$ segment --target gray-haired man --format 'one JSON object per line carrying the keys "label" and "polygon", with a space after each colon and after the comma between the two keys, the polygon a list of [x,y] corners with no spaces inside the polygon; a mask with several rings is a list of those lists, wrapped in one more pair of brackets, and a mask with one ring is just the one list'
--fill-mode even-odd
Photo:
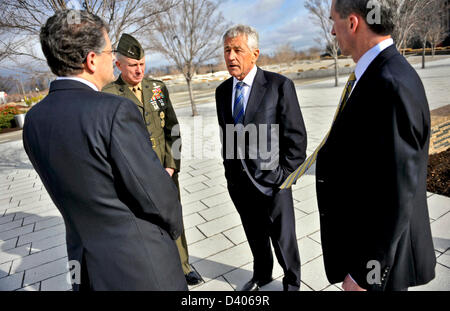
{"label": "gray-haired man", "polygon": [[61,11],[50,17],[42,28],[40,37],[43,51],[51,70],[59,78],[51,84],[48,96],[30,110],[27,114],[23,136],[25,150],[55,204],[65,220],[67,247],[69,260],[78,262],[81,267],[81,282],[75,279],[74,290],[86,289],[97,290],[187,290],[187,285],[181,267],[177,249],[174,240],[183,232],[181,207],[177,197],[177,189],[154,152],[140,113],[133,102],[124,98],[99,92],[104,86],[113,80],[113,53],[105,24],[100,18],[85,11]]}
{"label": "gray-haired man", "polygon": [[[254,259],[252,279],[241,288],[245,291],[256,290],[272,280],[273,259],[270,244],[271,239],[277,259],[284,271],[283,286],[285,290],[298,290],[300,286],[300,261],[295,230],[295,219],[291,189],[280,190],[279,187],[285,180],[305,159],[306,145],[306,133],[294,85],[292,81],[283,76],[262,70],[255,65],[259,55],[257,31],[248,26],[238,25],[228,30],[224,36],[224,56],[228,70],[232,77],[220,85],[216,91],[216,103],[219,124],[223,132],[223,153],[225,172],[229,193],[240,216]],[[254,129],[254,135],[250,134],[244,145],[229,143],[231,137],[236,143],[236,139],[250,133],[237,129],[243,126],[247,129]],[[263,151],[269,151],[274,158],[268,164]],[[256,157],[250,154],[257,153]]]}

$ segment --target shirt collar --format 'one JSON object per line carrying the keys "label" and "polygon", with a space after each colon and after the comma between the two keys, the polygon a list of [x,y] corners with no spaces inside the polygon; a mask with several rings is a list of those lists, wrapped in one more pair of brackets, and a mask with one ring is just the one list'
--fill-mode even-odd
{"label": "shirt collar", "polygon": [[379,43],[364,54],[358,62],[355,69],[355,75],[357,80],[359,80],[372,62],[382,51],[394,44],[393,38],[389,38]]}
{"label": "shirt collar", "polygon": [[[242,81],[243,82],[244,82],[246,86],[251,87],[254,81],[257,71],[257,67],[255,64],[254,67],[252,69]],[[233,76],[233,89],[235,88],[237,83],[242,82]]]}
{"label": "shirt collar", "polygon": [[142,91],[142,82],[138,83],[137,85],[133,86],[131,86],[131,85],[127,83],[127,84],[131,91],[132,90],[134,89],[132,88],[137,88],[138,91]]}
{"label": "shirt collar", "polygon": [[82,78],[70,76],[66,77],[57,77],[56,80],[71,80],[80,82],[90,87],[96,91],[99,91],[95,84]]}

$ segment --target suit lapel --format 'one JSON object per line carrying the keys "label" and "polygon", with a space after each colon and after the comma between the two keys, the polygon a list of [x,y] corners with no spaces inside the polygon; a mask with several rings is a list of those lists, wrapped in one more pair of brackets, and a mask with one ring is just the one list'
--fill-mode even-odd
{"label": "suit lapel", "polygon": [[232,116],[232,102],[233,82],[233,78],[229,78],[225,83],[226,83],[224,87],[224,94],[222,94],[222,104],[224,116],[225,124],[234,124],[234,122]]}
{"label": "suit lapel", "polygon": [[360,78],[351,95],[348,99],[346,104],[342,112],[338,116],[335,123],[341,118],[345,111],[351,109],[355,102],[362,101],[360,96],[367,96],[367,92],[370,88],[371,81],[376,74],[377,76],[380,66],[387,60],[398,53],[398,52],[394,44],[381,52],[372,62]]}
{"label": "suit lapel", "polygon": [[257,73],[254,80],[251,91],[248,101],[245,113],[244,121],[244,125],[249,124],[253,119],[255,114],[260,106],[261,101],[265,94],[267,89],[266,85],[267,81],[265,78],[264,73],[260,68],[257,68]]}
{"label": "suit lapel", "polygon": [[141,83],[143,95],[143,102],[146,103],[150,102],[153,96],[153,91],[152,93],[153,87],[153,85],[148,85],[151,83],[148,83],[145,79],[143,80],[142,81],[142,85]]}
{"label": "suit lapel", "polygon": [[361,77],[352,93],[347,102],[346,106],[347,106],[357,99],[362,91],[370,89],[371,80],[373,76],[378,74],[380,68],[384,62],[394,55],[399,54],[394,44],[381,52],[372,62]]}

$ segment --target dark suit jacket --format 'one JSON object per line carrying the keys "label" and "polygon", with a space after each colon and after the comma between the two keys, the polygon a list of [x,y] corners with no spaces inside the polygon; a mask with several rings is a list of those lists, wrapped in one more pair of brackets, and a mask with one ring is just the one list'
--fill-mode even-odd
{"label": "dark suit jacket", "polygon": [[[226,140],[226,136],[233,137],[233,131],[227,128],[226,124],[233,126],[232,107],[233,78],[228,79],[216,89],[216,105],[219,124],[223,132],[222,136],[223,140],[223,152],[226,179],[236,182],[233,178],[234,170],[245,168],[248,176],[259,190],[266,195],[272,195],[284,181],[306,158],[306,147],[307,141],[306,132],[295,89],[293,82],[285,77],[278,74],[262,70],[258,67],[247,105],[244,120],[244,126],[256,125],[255,137],[258,144],[249,144],[249,140],[245,140],[245,160],[240,161],[235,155],[230,160],[230,156],[235,154],[236,144]],[[267,143],[267,148],[260,144],[261,140]],[[253,151],[257,151],[256,156],[249,156]],[[259,125],[267,125],[266,129]],[[268,150],[267,154],[261,153]],[[275,130],[278,125],[279,131]],[[274,159],[278,161],[269,160]]]}
{"label": "dark suit jacket", "polygon": [[[335,121],[327,141],[318,154],[316,166],[316,185],[321,224],[322,245],[326,272],[330,283],[342,282],[348,272],[362,288],[374,290],[397,290],[412,286],[424,284],[434,278],[435,259],[427,206],[426,184],[430,123],[429,107],[423,86],[417,73],[397,51],[394,45],[382,52],[370,65],[355,87],[343,111]],[[381,270],[379,276],[380,284],[367,284],[367,274],[373,270],[372,266],[366,267],[370,260],[379,261]]]}
{"label": "dark suit jacket", "polygon": [[23,136],[25,150],[55,204],[65,220],[67,245],[69,260],[79,260],[89,279],[89,284],[82,280],[82,288],[88,285],[92,290],[185,290],[186,284],[174,240],[182,231],[182,215],[176,187],[162,167],[153,150],[140,113],[132,101],[113,95],[97,92],[77,81],[63,80],[53,82],[47,97],[27,113]]}

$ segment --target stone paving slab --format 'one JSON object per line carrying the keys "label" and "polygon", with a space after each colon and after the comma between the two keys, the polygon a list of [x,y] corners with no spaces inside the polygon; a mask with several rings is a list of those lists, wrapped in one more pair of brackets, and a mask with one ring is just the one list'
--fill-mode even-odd
{"label": "stone paving slab", "polygon": [[[233,291],[248,281],[252,275],[252,257],[239,216],[229,196],[220,155],[220,142],[213,96],[210,101],[197,107],[201,117],[191,118],[189,107],[176,109],[183,139],[182,168],[179,178],[182,198],[184,221],[192,266],[202,275],[205,282],[189,288],[196,291]],[[49,291],[64,291],[72,289],[68,280],[67,253],[65,242],[65,229],[63,219],[51,200],[24,152],[21,141],[12,141],[0,144],[0,290]],[[341,284],[331,285],[326,279],[321,248],[320,227],[315,189],[315,166],[306,173],[293,188],[297,236],[302,266],[302,291],[342,291]],[[296,87],[308,134],[308,154],[312,153],[329,129],[346,76],[341,78],[341,87],[334,88],[332,79]],[[428,200],[433,239],[437,257],[436,278],[428,284],[411,290],[450,290],[450,198],[428,192]],[[428,69],[418,71],[422,78],[433,109],[448,103],[450,96],[448,77],[450,73],[450,58],[428,63]],[[283,271],[274,257],[273,282],[263,287],[263,291],[282,290]]]}

